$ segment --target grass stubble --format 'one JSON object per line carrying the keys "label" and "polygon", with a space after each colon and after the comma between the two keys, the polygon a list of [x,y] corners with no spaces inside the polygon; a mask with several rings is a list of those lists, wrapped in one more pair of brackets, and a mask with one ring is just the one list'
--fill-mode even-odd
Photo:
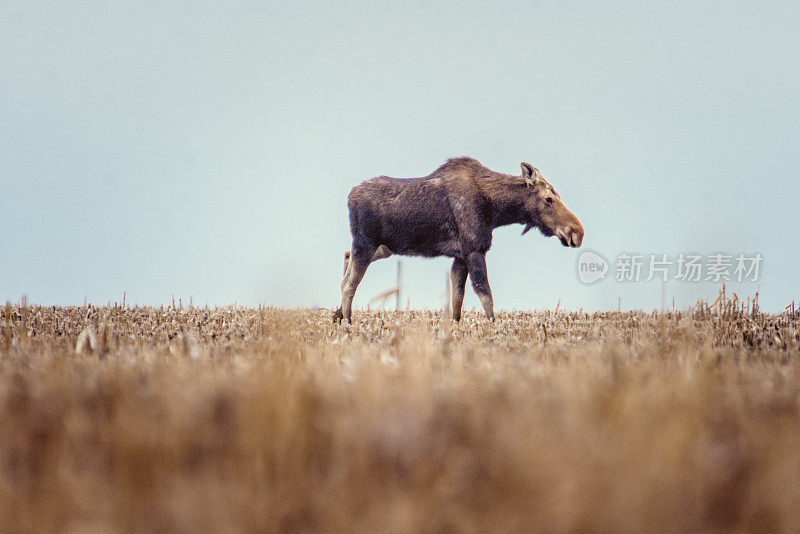
{"label": "grass stubble", "polygon": [[354,325],[331,325],[331,310],[258,308],[39,307],[6,305],[0,314],[0,532],[140,532],[323,531],[413,532],[618,531],[800,531],[800,327],[799,315],[709,311],[708,307],[679,312],[506,312],[494,324],[472,311],[457,325],[433,311],[355,313]]}

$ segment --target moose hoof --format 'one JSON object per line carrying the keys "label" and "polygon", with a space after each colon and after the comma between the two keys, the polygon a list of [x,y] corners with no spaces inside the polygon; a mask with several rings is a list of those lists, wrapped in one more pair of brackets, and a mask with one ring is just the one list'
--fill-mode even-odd
{"label": "moose hoof", "polygon": [[341,308],[339,308],[334,312],[333,317],[333,323],[337,324],[341,324],[343,318],[343,314]]}

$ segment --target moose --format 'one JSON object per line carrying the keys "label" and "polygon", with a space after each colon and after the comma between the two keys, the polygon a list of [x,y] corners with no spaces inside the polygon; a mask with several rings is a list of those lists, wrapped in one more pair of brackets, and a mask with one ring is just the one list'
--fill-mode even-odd
{"label": "moose", "polygon": [[468,275],[488,319],[494,320],[493,299],[488,279],[485,256],[491,246],[493,229],[512,224],[523,224],[522,236],[535,227],[546,237],[556,236],[565,247],[580,247],[584,237],[584,228],[580,220],[563,202],[560,195],[536,167],[526,162],[521,163],[521,176],[494,172],[472,157],[451,158],[428,176],[415,178],[374,177],[355,186],[348,195],[348,203],[352,244],[344,259],[344,275],[341,285],[342,301],[334,316],[334,321],[351,320],[353,297],[370,263],[394,255],[432,257],[445,256],[453,259],[450,275],[453,320],[460,321],[466,281]]}

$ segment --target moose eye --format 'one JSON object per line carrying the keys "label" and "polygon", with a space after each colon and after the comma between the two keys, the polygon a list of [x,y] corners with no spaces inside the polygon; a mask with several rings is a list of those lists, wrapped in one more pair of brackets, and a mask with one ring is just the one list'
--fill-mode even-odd
{"label": "moose eye", "polygon": [[551,197],[546,197],[545,200],[546,204],[550,205],[551,204],[553,203],[553,198]]}

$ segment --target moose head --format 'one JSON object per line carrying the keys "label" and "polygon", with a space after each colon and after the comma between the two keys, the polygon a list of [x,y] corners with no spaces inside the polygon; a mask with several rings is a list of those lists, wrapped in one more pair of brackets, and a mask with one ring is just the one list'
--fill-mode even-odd
{"label": "moose head", "polygon": [[527,162],[521,162],[522,178],[526,184],[525,192],[527,196],[524,202],[524,209],[527,220],[522,235],[535,227],[546,237],[557,236],[563,245],[569,247],[580,247],[583,241],[585,231],[581,222],[578,218],[563,202],[560,195],[536,167]]}

